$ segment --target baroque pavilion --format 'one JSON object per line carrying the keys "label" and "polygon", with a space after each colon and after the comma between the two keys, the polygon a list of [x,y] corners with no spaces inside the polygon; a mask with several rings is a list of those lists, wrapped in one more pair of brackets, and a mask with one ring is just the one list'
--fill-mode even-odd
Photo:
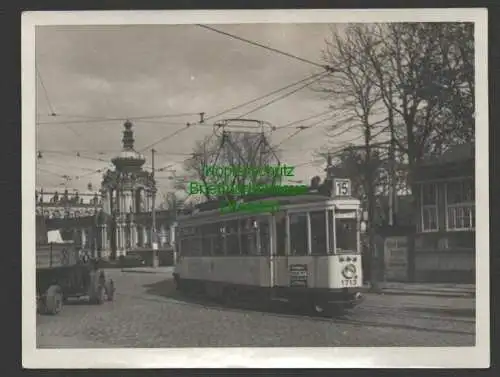
{"label": "baroque pavilion", "polygon": [[[151,254],[153,233],[152,211],[153,197],[156,193],[156,185],[153,173],[144,169],[146,158],[134,149],[133,124],[129,121],[125,121],[124,127],[121,152],[111,160],[114,166],[103,174],[100,192],[100,197],[92,202],[93,211],[84,212],[78,216],[69,215],[75,211],[66,211],[67,216],[50,216],[48,212],[43,212],[48,230],[59,229],[63,234],[63,238],[72,239],[85,250],[89,250],[95,257],[114,260],[126,255],[131,252],[142,254],[147,258]],[[171,224],[174,220],[175,214],[168,210],[157,210],[156,215],[157,241],[161,249],[169,249],[171,236],[169,230]]]}

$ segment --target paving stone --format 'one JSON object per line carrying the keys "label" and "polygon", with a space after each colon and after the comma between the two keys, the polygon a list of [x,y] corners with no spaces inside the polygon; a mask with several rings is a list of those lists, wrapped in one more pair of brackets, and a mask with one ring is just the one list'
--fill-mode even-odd
{"label": "paving stone", "polygon": [[109,274],[115,280],[116,290],[115,301],[96,306],[83,304],[66,306],[58,316],[37,316],[37,332],[39,344],[53,347],[57,339],[61,339],[61,347],[68,347],[68,338],[78,347],[100,347],[104,344],[110,347],[151,347],[282,346],[472,346],[474,342],[475,321],[474,316],[475,299],[469,298],[440,298],[436,297],[366,294],[366,300],[346,318],[336,319],[319,318],[282,309],[272,312],[263,308],[250,310],[246,304],[235,307],[225,307],[203,300],[188,299],[179,295],[174,289],[171,277],[164,274],[133,274],[115,270]]}

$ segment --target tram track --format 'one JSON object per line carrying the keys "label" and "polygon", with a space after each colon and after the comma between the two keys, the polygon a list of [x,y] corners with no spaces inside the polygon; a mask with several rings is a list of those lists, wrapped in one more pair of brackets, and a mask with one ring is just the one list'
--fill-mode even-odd
{"label": "tram track", "polygon": [[[135,294],[117,293],[118,296],[124,296],[137,299],[162,303],[175,303],[183,305],[190,305],[203,306],[209,308],[232,309],[246,310],[261,311],[257,308],[249,308],[243,307],[241,308],[223,305],[202,296],[185,296],[181,295],[163,296],[160,298]],[[383,307],[379,305],[370,304],[365,301],[351,311],[353,316],[360,309],[368,310],[369,314],[394,315],[395,311],[393,307]],[[433,320],[453,319],[454,321],[467,323],[471,323],[475,322],[474,318],[459,318],[451,316],[442,316],[419,314],[418,318]],[[404,314],[408,317],[415,317],[415,310],[404,307],[403,308],[399,307],[397,311],[399,317]],[[238,305],[251,304],[252,302],[243,300],[234,303]],[[302,314],[292,314],[303,317],[308,315]],[[444,306],[439,308],[445,310],[448,308]],[[318,317],[310,316],[312,318],[316,318]]]}
{"label": "tram track", "polygon": [[439,314],[414,311],[406,305],[419,306],[424,309],[441,308],[447,304],[450,310],[460,310],[473,307],[473,301],[465,299],[447,299],[397,296],[387,297],[367,293],[365,301],[347,315],[329,318],[291,307],[284,303],[267,304],[268,301],[238,300],[225,304],[215,302],[203,295],[187,295],[175,290],[169,274],[126,274],[116,271],[113,275],[117,288],[115,299],[112,303],[100,306],[75,305],[69,304],[59,317],[43,316],[37,318],[37,333],[41,340],[47,337],[47,342],[59,343],[49,337],[75,337],[79,339],[107,343],[113,346],[140,347],[224,347],[231,346],[312,347],[316,346],[333,347],[364,346],[449,346],[474,344],[474,322]]}
{"label": "tram track", "polygon": [[[384,308],[372,304],[366,305],[362,304],[358,307],[347,313],[339,316],[325,317],[300,311],[295,313],[286,309],[286,304],[281,306],[280,310],[272,310],[267,307],[255,307],[254,303],[246,301],[242,301],[234,302],[233,305],[223,305],[200,296],[188,296],[154,297],[143,295],[121,293],[116,296],[123,296],[132,299],[160,303],[180,305],[203,308],[208,310],[227,311],[235,313],[247,314],[251,312],[263,315],[279,316],[284,318],[308,320],[314,322],[321,322],[341,325],[364,326],[371,327],[390,326],[395,328],[449,334],[470,335],[474,335],[474,330],[470,331],[466,331],[444,328],[439,324],[447,321],[448,325],[453,322],[474,325],[475,323],[474,318],[467,319],[448,316],[417,314],[413,311],[409,309],[399,308],[395,310],[394,308]],[[436,322],[430,327],[426,327],[404,323],[407,321],[414,321],[416,320],[421,321]],[[404,321],[403,323],[397,323],[393,320]],[[247,306],[253,304],[253,307]]]}

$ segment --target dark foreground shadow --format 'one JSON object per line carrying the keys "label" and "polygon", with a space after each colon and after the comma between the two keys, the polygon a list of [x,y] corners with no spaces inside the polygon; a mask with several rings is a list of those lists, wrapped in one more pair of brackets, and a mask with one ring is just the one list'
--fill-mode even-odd
{"label": "dark foreground shadow", "polygon": [[433,314],[442,316],[446,316],[464,318],[475,318],[475,309],[473,308],[458,309],[450,308],[432,308],[410,307],[405,307],[405,310],[411,311],[419,313]]}
{"label": "dark foreground shadow", "polygon": [[[331,317],[324,317],[316,314],[306,308],[281,302],[265,300],[257,301],[245,301],[242,299],[223,304],[209,299],[199,294],[191,294],[187,295],[176,290],[172,278],[150,284],[144,285],[147,294],[174,300],[184,304],[200,306],[206,308],[218,310],[227,310],[241,312],[248,312],[248,311],[275,315],[287,318],[299,318],[331,323],[346,324],[361,328],[369,326],[374,327],[410,330],[434,333],[469,335],[474,335],[475,331],[466,331],[438,328],[430,328],[391,321],[390,314],[386,315],[390,318],[380,318],[380,313],[375,309],[367,307],[363,307],[363,303],[353,310]],[[407,311],[405,318],[412,320],[421,318],[417,313],[417,309],[412,319],[411,313]],[[425,308],[421,311],[429,313],[429,308]],[[443,320],[443,318],[436,317],[435,319]],[[367,319],[371,314],[373,314],[372,318]]]}

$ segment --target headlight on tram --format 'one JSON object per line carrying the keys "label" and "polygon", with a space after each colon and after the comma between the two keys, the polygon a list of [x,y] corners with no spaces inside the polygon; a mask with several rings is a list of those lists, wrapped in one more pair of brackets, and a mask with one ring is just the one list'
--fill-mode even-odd
{"label": "headlight on tram", "polygon": [[355,265],[353,264],[347,264],[342,271],[342,275],[347,279],[351,279],[356,276],[357,272],[357,269]]}

